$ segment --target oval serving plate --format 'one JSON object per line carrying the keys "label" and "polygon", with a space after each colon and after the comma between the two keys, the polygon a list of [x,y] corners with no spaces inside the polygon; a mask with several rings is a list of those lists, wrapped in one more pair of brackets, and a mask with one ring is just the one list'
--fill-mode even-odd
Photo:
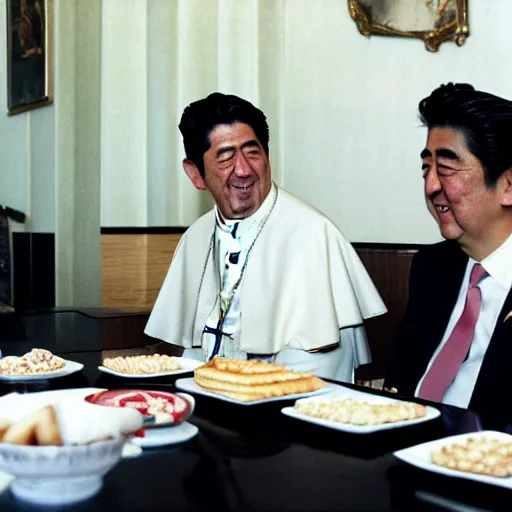
{"label": "oval serving plate", "polygon": [[192,396],[182,393],[172,393],[161,391],[155,391],[131,389],[122,389],[120,390],[107,390],[92,394],[85,397],[86,401],[92,404],[111,407],[128,407],[135,408],[145,416],[144,428],[166,427],[178,425],[187,420],[191,415],[193,411],[195,403]]}

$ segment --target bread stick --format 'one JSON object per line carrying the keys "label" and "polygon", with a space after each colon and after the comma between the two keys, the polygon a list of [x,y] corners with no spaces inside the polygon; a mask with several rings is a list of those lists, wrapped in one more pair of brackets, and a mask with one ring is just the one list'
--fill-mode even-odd
{"label": "bread stick", "polygon": [[22,445],[36,445],[36,432],[37,416],[36,411],[24,417],[10,426],[6,431],[3,436],[2,442],[6,443]]}
{"label": "bread stick", "polygon": [[3,436],[2,442],[6,443],[22,445],[55,445],[59,446],[63,444],[60,433],[55,410],[53,406],[49,405],[40,409],[33,411],[8,427]]}
{"label": "bread stick", "polygon": [[42,446],[49,446],[47,445],[60,446],[63,444],[57,419],[56,411],[53,406],[49,405],[39,410],[38,420],[36,424],[35,432],[37,445]]}
{"label": "bread stick", "polygon": [[2,442],[3,438],[3,437],[5,433],[11,425],[12,424],[11,421],[10,421],[5,418],[0,418],[0,442]]}

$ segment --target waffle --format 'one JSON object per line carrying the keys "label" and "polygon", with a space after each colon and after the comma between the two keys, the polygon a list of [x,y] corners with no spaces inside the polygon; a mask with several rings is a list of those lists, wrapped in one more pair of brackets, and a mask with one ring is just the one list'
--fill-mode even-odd
{"label": "waffle", "polygon": [[295,409],[308,416],[314,417],[336,422],[363,426],[370,425],[377,425],[415,419],[426,416],[426,408],[421,405],[408,402],[404,402],[389,404],[370,404],[366,402],[361,402],[345,397],[339,397],[334,399],[298,401],[295,405]]}
{"label": "waffle", "polygon": [[144,355],[121,357],[109,358],[103,359],[103,366],[118,373],[128,375],[146,375],[171,372],[181,370],[182,366],[177,362],[176,358],[166,355],[154,354],[152,355]]}
{"label": "waffle", "polygon": [[38,375],[57,371],[61,369],[65,366],[65,360],[53,354],[47,350],[35,348],[21,357],[13,356],[8,356],[0,359],[0,375],[19,376]]}
{"label": "waffle", "polygon": [[282,366],[256,360],[247,361],[215,357],[214,359],[194,370],[194,380],[198,385],[207,389],[222,393],[226,396],[243,401],[248,401],[294,394],[314,391],[322,388],[325,384],[322,380],[309,374],[288,371]]}
{"label": "waffle", "polygon": [[512,442],[506,442],[495,439],[491,439],[484,437],[479,438],[469,438],[463,444],[455,443],[444,446],[440,449],[432,452],[431,459],[434,464],[455,470],[497,477],[507,477],[512,476]]}

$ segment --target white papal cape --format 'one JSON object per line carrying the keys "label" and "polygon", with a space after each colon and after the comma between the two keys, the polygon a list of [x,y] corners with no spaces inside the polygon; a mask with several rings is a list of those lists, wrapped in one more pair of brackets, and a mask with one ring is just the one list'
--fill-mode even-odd
{"label": "white papal cape", "polygon": [[[240,290],[240,327],[236,340],[242,351],[253,354],[275,354],[286,347],[312,351],[339,343],[341,328],[361,325],[365,319],[385,313],[386,308],[354,249],[329,219],[313,208],[279,187],[276,203],[251,252]],[[214,263],[211,244],[215,226],[215,215],[213,210],[203,216],[188,229],[181,239],[145,330],[147,335],[187,348],[200,347],[205,323],[215,304],[219,293],[219,272]]]}

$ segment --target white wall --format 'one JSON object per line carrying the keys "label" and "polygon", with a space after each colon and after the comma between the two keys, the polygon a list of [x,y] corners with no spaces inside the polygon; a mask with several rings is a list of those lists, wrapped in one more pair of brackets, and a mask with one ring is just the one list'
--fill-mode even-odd
{"label": "white wall", "polygon": [[186,104],[216,90],[238,94],[258,104],[268,115],[271,131],[271,145],[274,174],[279,183],[328,214],[352,241],[425,243],[437,240],[440,236],[424,205],[419,155],[426,135],[417,118],[417,102],[442,83],[460,80],[512,99],[512,55],[505,50],[512,44],[508,21],[512,16],[512,1],[504,0],[489,2],[470,1],[471,36],[462,48],[446,42],[437,54],[427,52],[420,40],[360,36],[348,12],[346,0],[129,0],[103,0],[102,226],[189,225],[210,205],[189,184],[179,164],[183,155],[177,123]]}
{"label": "white wall", "polygon": [[[182,145],[177,123],[185,105],[215,90],[242,95],[260,106],[267,115],[271,130],[271,157],[276,181],[329,215],[352,241],[423,243],[438,240],[438,233],[423,204],[419,155],[426,136],[417,119],[417,102],[442,82],[461,81],[512,99],[511,33],[512,4],[511,0],[470,1],[471,36],[462,48],[445,43],[437,54],[428,53],[420,41],[379,37],[363,38],[351,20],[344,0],[55,0],[55,105],[7,117],[5,72],[0,84],[0,158],[0,202],[28,213],[28,224],[15,228],[56,233],[58,304],[68,305],[94,305],[99,303],[99,225],[106,226],[187,226],[211,205],[208,197],[194,190],[181,169]],[[0,69],[6,69],[5,0],[0,0]]]}
{"label": "white wall", "polygon": [[[7,116],[7,86],[6,73],[1,73],[0,88],[0,203],[27,213],[27,224],[14,224],[12,230],[55,233],[56,267],[56,305],[73,306],[100,306],[100,154],[100,124],[101,0],[53,0],[54,15],[51,21],[54,39],[54,79],[55,85],[54,104],[12,116]],[[0,0],[0,69],[6,70],[6,1]]]}
{"label": "white wall", "polygon": [[[7,73],[2,71],[0,82],[0,205],[12,207],[25,213],[28,217],[25,224],[13,224],[13,229],[19,231],[46,232],[55,232],[54,194],[55,160],[55,110],[53,105],[14,116],[7,116]],[[7,70],[6,29],[6,1],[0,0],[0,69]]]}
{"label": "white wall", "polygon": [[101,301],[100,214],[100,190],[101,128],[100,124],[101,94],[101,0],[57,0],[55,15],[55,50],[56,160],[55,172],[56,258],[56,291],[57,305],[64,305],[98,307]]}
{"label": "white wall", "polygon": [[508,0],[472,1],[470,14],[471,36],[463,47],[444,43],[438,53],[428,53],[419,41],[379,37],[365,38],[360,35],[346,11],[345,1],[325,0],[318,2],[319,7],[308,11],[306,0],[291,0],[286,5],[286,47],[283,119],[285,162],[284,184],[300,196],[318,206],[337,222],[352,241],[426,243],[438,239],[438,233],[423,204],[419,153],[424,146],[425,130],[418,127],[417,103],[440,84],[450,81],[469,82],[482,89],[512,98],[512,55],[504,50],[512,45],[512,33],[506,26],[512,14],[512,3]]}

